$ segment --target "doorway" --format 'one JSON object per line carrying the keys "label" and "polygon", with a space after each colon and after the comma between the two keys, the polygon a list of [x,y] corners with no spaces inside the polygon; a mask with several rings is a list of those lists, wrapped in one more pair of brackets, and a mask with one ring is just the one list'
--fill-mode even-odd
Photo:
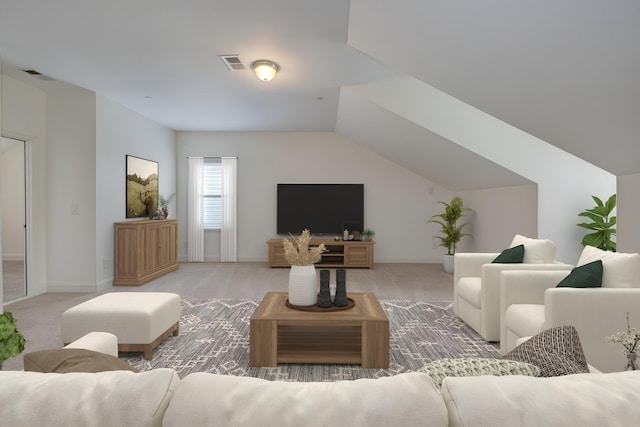
{"label": "doorway", "polygon": [[25,297],[27,293],[26,256],[27,252],[26,243],[26,147],[25,141],[4,137],[0,137],[0,209],[2,245],[2,277],[3,303]]}

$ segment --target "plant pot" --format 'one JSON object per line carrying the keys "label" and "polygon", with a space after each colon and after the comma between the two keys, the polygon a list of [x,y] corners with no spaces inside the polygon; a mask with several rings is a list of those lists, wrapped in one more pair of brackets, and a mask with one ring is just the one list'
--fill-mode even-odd
{"label": "plant pot", "polygon": [[291,266],[289,277],[289,285],[288,298],[290,304],[300,306],[311,306],[317,304],[317,280],[315,268],[312,264],[307,266]]}
{"label": "plant pot", "polygon": [[446,254],[444,255],[443,256],[443,267],[445,272],[449,273],[453,273],[454,271],[454,257],[455,256]]}

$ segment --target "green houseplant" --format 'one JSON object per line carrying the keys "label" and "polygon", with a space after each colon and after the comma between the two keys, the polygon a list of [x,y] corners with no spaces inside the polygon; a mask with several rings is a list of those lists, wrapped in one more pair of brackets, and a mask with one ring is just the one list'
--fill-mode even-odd
{"label": "green houseplant", "polygon": [[592,233],[586,234],[583,238],[581,242],[583,246],[593,246],[606,251],[616,251],[616,242],[612,239],[616,232],[615,228],[617,220],[616,216],[610,216],[617,203],[616,194],[612,194],[607,201],[603,203],[602,200],[595,196],[592,197],[596,204],[595,208],[588,209],[578,214],[580,216],[589,218],[592,222],[584,222],[576,225],[592,231]]}
{"label": "green houseplant", "polygon": [[376,233],[375,232],[373,229],[367,228],[362,232],[362,236],[364,237],[366,241],[368,241],[372,240]]}
{"label": "green houseplant", "polygon": [[0,316],[0,369],[4,360],[5,360],[18,355],[24,350],[25,339],[21,333],[17,329],[15,320],[10,312],[4,311]]}
{"label": "green houseplant", "polygon": [[433,237],[440,240],[440,246],[447,248],[447,253],[443,258],[445,271],[449,272],[453,272],[453,256],[456,251],[457,245],[464,236],[472,237],[472,235],[463,231],[465,227],[469,225],[469,222],[459,224],[458,221],[468,212],[473,212],[472,209],[464,207],[463,201],[459,196],[455,196],[449,203],[441,201],[436,202],[444,206],[444,212],[431,216],[427,223],[436,223],[440,225],[440,234]]}
{"label": "green houseplant", "polygon": [[165,197],[161,194],[158,195],[158,208],[162,213],[165,219],[168,217],[168,207],[171,202],[175,196],[177,194],[173,192],[170,196],[166,197]]}

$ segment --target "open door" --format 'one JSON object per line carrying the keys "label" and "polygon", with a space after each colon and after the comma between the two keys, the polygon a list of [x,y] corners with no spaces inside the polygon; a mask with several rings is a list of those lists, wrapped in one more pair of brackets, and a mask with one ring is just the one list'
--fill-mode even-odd
{"label": "open door", "polygon": [[0,140],[0,207],[2,251],[2,285],[4,303],[27,296],[26,259],[26,179],[25,154],[26,142],[3,137]]}

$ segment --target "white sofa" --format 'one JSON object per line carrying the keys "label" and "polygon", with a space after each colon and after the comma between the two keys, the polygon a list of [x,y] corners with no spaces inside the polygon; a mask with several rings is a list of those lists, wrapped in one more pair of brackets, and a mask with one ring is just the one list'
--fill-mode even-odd
{"label": "white sofa", "polygon": [[618,371],[626,364],[621,345],[607,344],[604,338],[617,332],[626,330],[626,312],[630,315],[632,326],[640,324],[640,254],[631,254],[604,252],[592,247],[585,247],[577,265],[581,266],[598,259],[603,263],[602,288],[555,288],[570,272],[566,271],[510,271],[502,273],[500,281],[501,321],[501,352],[505,354],[513,349],[520,338],[534,335],[546,329],[557,326],[570,325],[574,326],[578,332],[585,356],[591,365],[604,372]]}
{"label": "white sofa", "polygon": [[541,239],[531,239],[517,234],[511,243],[510,248],[524,243],[525,251],[524,262],[511,264],[491,263],[500,253],[455,253],[454,258],[454,313],[476,331],[487,341],[500,341],[500,272],[513,270],[570,271],[574,266],[554,260],[555,254],[555,246],[552,241]]}
{"label": "white sofa", "polygon": [[580,374],[549,378],[540,378],[521,376],[445,378],[439,390],[427,374],[415,372],[376,379],[317,383],[273,382],[255,378],[196,373],[181,379],[170,369],[156,369],[139,373],[124,371],[62,374],[8,371],[0,371],[0,419],[5,427],[56,426],[75,427],[110,426],[165,427],[216,426],[306,427],[447,426],[536,426],[540,425],[625,426],[636,424],[640,416],[640,371],[603,374]]}

